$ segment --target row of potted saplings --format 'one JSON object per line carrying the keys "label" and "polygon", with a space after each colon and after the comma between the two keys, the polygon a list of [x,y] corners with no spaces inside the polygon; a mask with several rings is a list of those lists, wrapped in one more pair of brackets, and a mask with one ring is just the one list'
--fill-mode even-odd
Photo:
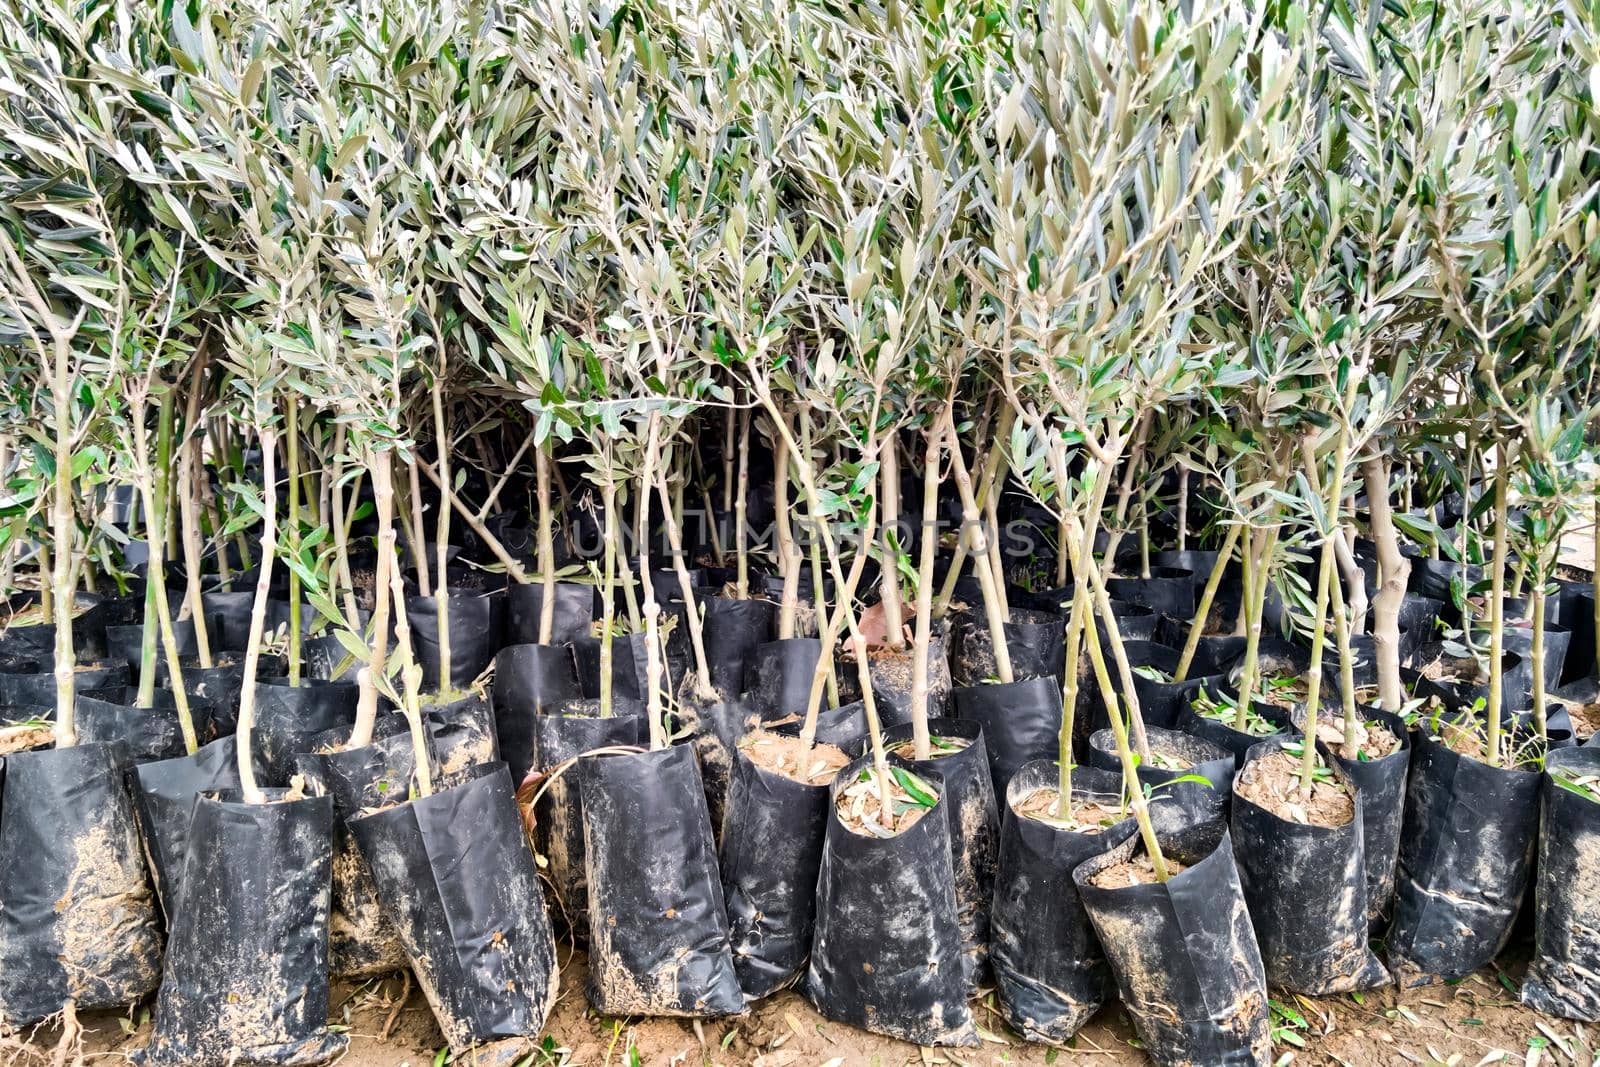
{"label": "row of potted saplings", "polygon": [[[451,596],[450,608],[483,613],[456,660],[421,633],[428,611],[400,612],[400,641],[416,641],[423,686],[441,697],[386,713],[361,681],[263,678],[254,686],[251,761],[237,761],[238,670],[187,680],[189,716],[213,740],[186,756],[173,701],[130,692],[127,660],[79,664],[78,746],[7,756],[0,847],[31,850],[42,862],[1,871],[0,1012],[14,1026],[74,1008],[122,1005],[153,990],[161,977],[160,925],[169,931],[151,1062],[215,1062],[243,1050],[270,1063],[330,1054],[341,1039],[326,1029],[327,974],[370,974],[412,964],[454,1049],[538,1033],[555,993],[551,929],[512,801],[513,782],[528,787],[558,920],[590,941],[590,1001],[609,1014],[725,1014],[798,980],[827,1016],[926,1044],[975,1041],[967,997],[993,973],[1008,1020],[1032,1039],[1063,1042],[1102,1004],[1114,977],[1148,1047],[1157,1058],[1266,1055],[1266,981],[1315,995],[1387,982],[1367,939],[1390,914],[1389,965],[1402,982],[1461,975],[1490,960],[1507,938],[1531,868],[1540,774],[1531,742],[1508,770],[1462,753],[1479,733],[1430,716],[1421,729],[1362,705],[1355,730],[1337,729],[1306,785],[1294,728],[1313,666],[1295,645],[1256,641],[1262,700],[1238,701],[1240,636],[1184,626],[1215,556],[1157,557],[1159,577],[1119,580],[1117,614],[1128,641],[1088,626],[1089,658],[1104,672],[1103,641],[1135,669],[1131,694],[1103,676],[1080,688],[1052,595],[1013,591],[1000,644],[977,611],[954,611],[925,644],[933,650],[923,686],[909,686],[891,654],[832,662],[837,636],[855,621],[836,606],[812,614],[818,637],[778,637],[773,602],[707,600],[702,608],[719,687],[745,693],[724,702],[669,701],[670,723],[646,715],[649,694],[688,672],[680,626],[660,645],[629,636],[602,679],[590,643],[593,588],[555,586],[560,626],[547,644],[499,642],[528,635],[545,587],[514,587],[512,596]],[[1540,951],[1524,996],[1547,1011],[1594,1013],[1570,935],[1584,920],[1571,865],[1583,863],[1585,749],[1546,760],[1550,791],[1540,889]],[[1405,649],[1415,691],[1454,712],[1479,703],[1420,621],[1443,611],[1420,595],[1408,602]],[[48,644],[19,627],[6,634],[0,694],[13,709],[46,702]],[[86,654],[130,650],[111,602],[80,616]],[[1513,651],[1502,699],[1513,723],[1530,687]],[[207,602],[207,629],[236,636],[242,622],[222,593]],[[459,690],[493,656],[492,699]],[[1126,725],[1139,790],[1110,735]],[[1089,766],[1063,773],[1058,753],[1073,750]],[[1228,615],[1228,581],[1204,583]],[[993,681],[998,643],[1014,680]],[[245,788],[260,788],[274,804],[240,804]],[[1127,816],[1143,804],[1151,815],[1144,835]]]}

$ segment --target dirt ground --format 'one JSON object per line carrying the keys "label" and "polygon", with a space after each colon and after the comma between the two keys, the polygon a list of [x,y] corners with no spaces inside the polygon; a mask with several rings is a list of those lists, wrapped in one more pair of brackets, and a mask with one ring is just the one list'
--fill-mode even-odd
{"label": "dirt ground", "polygon": [[[801,995],[788,991],[761,1003],[747,1017],[694,1024],[679,1019],[605,1019],[588,1011],[583,999],[584,957],[578,953],[563,957],[562,994],[542,1047],[518,1062],[534,1067],[902,1067],[1080,1064],[1113,1067],[1146,1063],[1126,1018],[1117,1005],[1108,1006],[1064,1051],[1023,1043],[998,1017],[991,994],[974,1003],[983,1044],[971,1049],[922,1049],[824,1020]],[[1418,1064],[1469,1067],[1491,1064],[1600,1065],[1600,1028],[1544,1017],[1519,1006],[1514,992],[1521,962],[1506,972],[1483,971],[1455,985],[1397,993],[1392,990],[1322,999],[1278,995],[1272,1000],[1279,1064]],[[352,1036],[343,1067],[427,1067],[447,1063],[440,1034],[422,997],[415,991],[395,1010],[403,983],[398,976],[334,990],[332,1018]],[[147,1006],[130,1017],[109,1012],[84,1016],[83,1064],[117,1064],[147,1039],[150,1026]],[[28,1042],[0,1044],[0,1065],[72,1063],[71,1055],[56,1060],[59,1029],[42,1027]]]}

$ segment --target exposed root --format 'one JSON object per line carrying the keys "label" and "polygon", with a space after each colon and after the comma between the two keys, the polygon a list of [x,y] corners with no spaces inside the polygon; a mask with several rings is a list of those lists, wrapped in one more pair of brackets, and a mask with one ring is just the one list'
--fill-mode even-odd
{"label": "exposed root", "polygon": [[68,999],[64,1004],[61,1014],[62,1033],[54,1051],[52,1059],[52,1067],[78,1067],[83,1063],[82,1046],[82,1029],[77,1018],[74,1000]]}
{"label": "exposed root", "polygon": [[401,970],[402,980],[402,989],[385,1020],[380,1032],[379,1039],[382,1043],[387,1041],[403,1010],[409,998],[412,987],[412,977],[411,968],[407,966]]}

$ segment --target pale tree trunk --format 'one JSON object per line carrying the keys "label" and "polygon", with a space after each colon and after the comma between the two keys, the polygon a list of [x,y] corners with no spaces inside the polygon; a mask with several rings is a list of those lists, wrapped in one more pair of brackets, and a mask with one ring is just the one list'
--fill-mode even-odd
{"label": "pale tree trunk", "polygon": [[1176,546],[1178,552],[1187,551],[1189,492],[1190,470],[1186,465],[1180,465],[1178,475],[1177,525]]}
{"label": "pale tree trunk", "polygon": [[412,743],[418,796],[424,798],[432,795],[433,789],[426,737],[422,721],[419,692],[421,683],[422,671],[415,655],[407,613],[403,610],[404,596],[401,568],[397,557],[390,562],[389,575],[391,594],[396,604],[402,606],[395,612],[396,652],[401,661],[402,697],[402,710],[407,720]]}
{"label": "pale tree trunk", "polygon": [[1188,635],[1173,677],[1175,683],[1186,680],[1201,638],[1204,634],[1208,617],[1214,603],[1215,597],[1240,537],[1242,524],[1231,524],[1198,603],[1196,611],[1191,620]]}
{"label": "pale tree trunk", "polygon": [[[778,630],[778,639],[785,640],[795,637],[799,573],[802,565],[800,549],[795,540],[790,520],[790,459],[787,435],[775,431],[774,458],[774,479],[775,515],[777,530],[777,549],[781,576],[783,581]],[[775,413],[772,417],[775,425],[781,415]]]}
{"label": "pale tree trunk", "polygon": [[1363,460],[1361,467],[1366,489],[1373,536],[1376,543],[1379,561],[1379,590],[1373,606],[1373,635],[1380,696],[1385,710],[1397,713],[1404,702],[1404,690],[1400,673],[1399,616],[1404,599],[1410,566],[1400,549],[1400,540],[1389,503],[1388,462],[1379,455]]}
{"label": "pale tree trunk", "polygon": [[992,569],[987,534],[983,518],[974,494],[972,484],[960,452],[960,442],[955,432],[953,420],[945,426],[954,475],[962,503],[963,521],[978,581],[983,594],[984,604],[995,659],[997,676],[1002,683],[1009,683],[1015,680],[1004,627],[1007,620],[1005,609],[997,588],[998,580]]}
{"label": "pale tree trunk", "polygon": [[[396,565],[397,557],[391,458],[389,452],[368,449],[367,456],[373,482],[375,510],[378,529],[374,584],[373,612],[371,618],[372,635],[369,656],[365,669],[371,683],[359,693],[357,717],[347,748],[355,749],[371,743],[378,709],[376,682],[385,677],[391,600],[390,571]],[[397,608],[403,613],[403,601]]]}
{"label": "pale tree trunk", "polygon": [[[442,503],[437,517],[436,544],[436,573],[435,602],[438,636],[438,689],[441,694],[453,691],[452,672],[452,651],[449,627],[449,590],[447,573],[451,507]],[[449,487],[451,483],[449,456],[451,443],[442,400],[442,386],[439,375],[435,374],[432,381],[431,394],[438,468],[440,485]]]}
{"label": "pale tree trunk", "polygon": [[1115,557],[1125,532],[1123,528],[1126,519],[1135,479],[1141,467],[1148,440],[1152,416],[1147,410],[1140,418],[1131,450],[1128,455],[1119,489],[1114,521],[1102,565],[1102,574],[1107,575],[1114,573]]}
{"label": "pale tree trunk", "polygon": [[[1322,666],[1326,636],[1325,632],[1331,586],[1335,575],[1336,544],[1341,542],[1339,522],[1349,448],[1349,423],[1341,421],[1326,503],[1331,526],[1321,546],[1311,641],[1311,657],[1307,680],[1308,685],[1300,775],[1300,788],[1303,796],[1310,798],[1317,764],[1317,727],[1321,696]],[[1307,467],[1315,478],[1316,463],[1308,462]]]}
{"label": "pale tree trunk", "polygon": [[253,730],[255,719],[256,687],[261,645],[264,636],[266,611],[270,595],[271,571],[277,548],[277,518],[276,495],[272,488],[276,482],[275,433],[270,427],[261,427],[259,433],[263,459],[263,527],[260,546],[261,556],[242,671],[237,736],[238,767],[244,799],[247,803],[264,803],[266,798],[256,783],[253,761]]}
{"label": "pale tree trunk", "polygon": [[1368,602],[1365,573],[1354,556],[1352,544],[1353,532],[1346,527],[1335,547],[1339,568],[1349,589],[1348,600],[1351,627],[1355,633],[1365,633]]}
{"label": "pale tree trunk", "polygon": [[692,579],[686,564],[678,522],[673,513],[672,502],[665,471],[658,471],[657,488],[661,498],[667,539],[685,608],[685,617],[695,664],[695,693],[701,700],[714,700],[717,694],[711,684],[709,665],[704,646],[702,621],[694,592]]}
{"label": "pale tree trunk", "polygon": [[537,505],[539,529],[537,547],[542,589],[538,636],[538,644],[549,645],[553,634],[555,599],[555,573],[550,501],[550,466],[552,459],[542,446],[536,454]]}
{"label": "pale tree trunk", "polygon": [[615,622],[616,538],[618,524],[616,520],[616,490],[613,470],[610,462],[611,448],[608,440],[605,449],[606,480],[602,488],[602,504],[606,526],[601,594],[602,610],[602,628],[600,636],[599,696],[601,717],[610,717],[612,713],[612,689],[613,649]]}
{"label": "pale tree trunk", "polygon": [[[748,501],[751,415],[749,409],[741,409],[739,424],[739,448],[737,486],[735,505],[736,594],[739,599],[749,599],[749,560],[747,519]],[[716,529],[717,524],[713,515],[712,530]]]}
{"label": "pale tree trunk", "polygon": [[658,623],[659,609],[650,568],[648,536],[649,499],[653,489],[659,445],[659,413],[652,412],[648,421],[648,431],[639,482],[640,486],[636,508],[639,572],[644,597],[643,610],[647,650],[647,691],[646,695],[650,749],[663,749],[667,743],[660,688],[661,666]]}
{"label": "pale tree trunk", "polygon": [[882,565],[880,569],[880,591],[883,608],[887,647],[898,652],[904,648],[903,626],[904,618],[901,595],[899,568],[900,547],[897,540],[897,528],[900,512],[898,459],[895,439],[891,437],[881,455],[880,463],[883,509]]}
{"label": "pale tree trunk", "polygon": [[950,415],[947,407],[925,434],[922,523],[919,545],[919,563],[914,626],[911,703],[914,755],[918,761],[932,757],[927,711],[932,627],[931,610],[933,598],[934,570],[937,556],[938,494],[940,479],[942,424]]}
{"label": "pale tree trunk", "polygon": [[1493,556],[1491,561],[1490,641],[1487,747],[1488,763],[1498,767],[1501,762],[1501,705],[1504,682],[1503,658],[1505,617],[1504,604],[1508,524],[1507,512],[1510,451],[1503,440],[1497,442],[1494,482]]}
{"label": "pale tree trunk", "polygon": [[56,696],[56,717],[53,733],[58,749],[76,745],[74,721],[75,654],[72,635],[74,596],[73,558],[76,552],[71,473],[72,461],[72,429],[70,363],[71,332],[54,332],[53,336],[54,372],[51,385],[54,410],[54,487],[52,499],[52,539],[54,546],[50,582],[52,597],[50,608],[55,630],[55,653],[53,670]]}

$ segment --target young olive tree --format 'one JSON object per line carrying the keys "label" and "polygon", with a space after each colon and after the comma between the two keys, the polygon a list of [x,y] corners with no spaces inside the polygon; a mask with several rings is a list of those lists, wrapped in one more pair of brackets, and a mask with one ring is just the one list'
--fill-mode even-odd
{"label": "young olive tree", "polygon": [[[1135,452],[1153,413],[1201,383],[1207,360],[1184,349],[1204,273],[1231,251],[1234,229],[1253,211],[1251,185],[1291,148],[1295,55],[1260,11],[1200,3],[1182,14],[1157,4],[1131,4],[1120,12],[1056,4],[1041,27],[1013,26],[1017,80],[1011,83],[996,69],[984,80],[996,149],[981,165],[993,237],[973,274],[992,306],[974,339],[995,358],[1007,396],[1021,418],[1009,440],[1013,466],[1062,522],[1075,581],[1069,625],[1059,804],[1070,808],[1070,734],[1080,648],[1086,647],[1107,703],[1127,779],[1133,783],[1138,752],[1148,754],[1131,678],[1105,585],[1112,560],[1094,561],[1095,537],[1118,464],[1140,465]],[[1098,609],[1129,706],[1124,720],[1092,613]],[[1160,878],[1166,875],[1142,795],[1134,789],[1135,814]],[[1246,64],[1241,57],[1258,52],[1260,64]]]}

